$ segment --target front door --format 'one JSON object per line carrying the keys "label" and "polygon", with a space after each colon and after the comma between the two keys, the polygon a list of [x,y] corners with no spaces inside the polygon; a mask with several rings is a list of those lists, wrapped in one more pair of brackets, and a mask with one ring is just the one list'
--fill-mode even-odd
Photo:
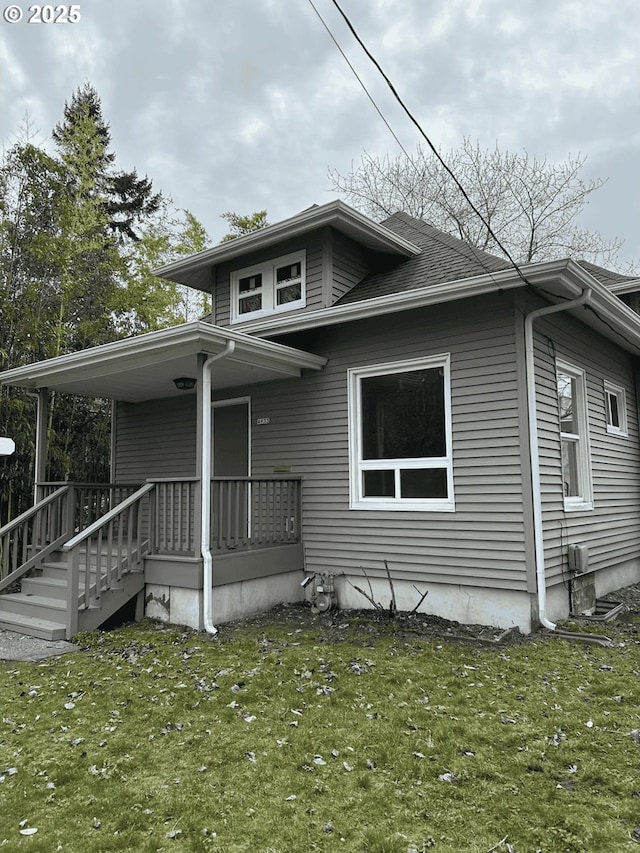
{"label": "front door", "polygon": [[237,548],[248,544],[251,534],[250,506],[251,498],[250,484],[247,479],[250,474],[250,403],[248,399],[234,399],[213,404],[212,415],[212,474],[216,480],[213,490],[213,545],[219,548]]}
{"label": "front door", "polygon": [[249,400],[231,400],[213,404],[213,477],[248,477],[250,472],[249,443]]}

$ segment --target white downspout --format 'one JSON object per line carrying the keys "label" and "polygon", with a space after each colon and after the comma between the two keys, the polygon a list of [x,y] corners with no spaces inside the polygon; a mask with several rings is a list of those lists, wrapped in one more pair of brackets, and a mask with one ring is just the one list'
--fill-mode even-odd
{"label": "white downspout", "polygon": [[581,296],[574,300],[534,310],[525,317],[525,364],[528,410],[529,441],[532,484],[535,555],[539,619],[542,626],[555,631],[556,625],[546,616],[546,585],[542,512],[539,447],[538,440],[533,328],[534,321],[543,316],[575,308],[588,302],[592,293],[591,288],[586,287]]}
{"label": "white downspout", "polygon": [[235,341],[228,340],[224,350],[207,358],[202,367],[202,438],[200,479],[201,483],[201,553],[203,561],[203,618],[204,628],[208,633],[216,635],[218,631],[212,621],[212,557],[210,548],[212,447],[211,384],[211,366],[217,361],[231,356],[235,349]]}

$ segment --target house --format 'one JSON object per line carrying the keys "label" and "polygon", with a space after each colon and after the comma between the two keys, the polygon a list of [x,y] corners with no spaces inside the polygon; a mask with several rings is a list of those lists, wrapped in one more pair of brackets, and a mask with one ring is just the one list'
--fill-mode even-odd
{"label": "house", "polygon": [[[161,268],[160,276],[212,294],[213,313],[206,319],[5,371],[0,382],[30,389],[39,395],[36,472],[38,503],[0,531],[0,588],[21,580],[22,591],[0,596],[0,625],[45,636],[68,636],[101,623],[127,600],[136,597],[139,612],[214,632],[219,623],[312,594],[321,609],[367,607],[357,585],[385,604],[389,601],[387,561],[399,609],[411,610],[426,591],[421,611],[458,621],[532,630],[593,607],[598,597],[640,579],[640,439],[638,425],[638,369],[640,318],[632,308],[640,281],[572,260],[528,264],[520,269],[399,212],[380,225],[337,200]],[[112,399],[112,483],[83,486],[45,483],[47,397],[52,390]]]}

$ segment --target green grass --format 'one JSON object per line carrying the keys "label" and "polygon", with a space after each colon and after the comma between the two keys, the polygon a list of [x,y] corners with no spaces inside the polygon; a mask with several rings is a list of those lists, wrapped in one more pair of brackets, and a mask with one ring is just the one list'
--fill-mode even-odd
{"label": "green grass", "polygon": [[223,630],[217,638],[148,623],[81,637],[83,651],[35,664],[10,664],[0,667],[0,845],[11,851],[142,851],[211,851],[264,853],[338,850],[372,853],[499,851],[516,853],[638,850],[640,839],[640,747],[632,732],[640,728],[640,618],[605,627],[618,645],[608,648],[539,637],[504,647],[479,648],[433,637],[424,638],[350,614],[312,618],[307,611],[290,609]]}

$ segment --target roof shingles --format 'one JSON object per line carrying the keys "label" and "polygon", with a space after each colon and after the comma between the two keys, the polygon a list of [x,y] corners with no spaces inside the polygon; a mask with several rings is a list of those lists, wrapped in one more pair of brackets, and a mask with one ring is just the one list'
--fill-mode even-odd
{"label": "roof shingles", "polygon": [[[397,212],[381,223],[387,228],[408,240],[422,249],[421,254],[370,273],[339,300],[337,304],[342,305],[378,297],[465,279],[510,268],[511,264],[506,259],[495,256],[403,212]],[[634,281],[636,277],[622,275],[586,261],[579,261],[580,266],[607,287],[626,281]]]}
{"label": "roof shingles", "polygon": [[381,224],[423,249],[420,254],[397,264],[383,272],[372,272],[340,299],[338,304],[347,304],[381,296],[468,278],[509,268],[509,262],[479,249],[402,212],[394,214]]}

